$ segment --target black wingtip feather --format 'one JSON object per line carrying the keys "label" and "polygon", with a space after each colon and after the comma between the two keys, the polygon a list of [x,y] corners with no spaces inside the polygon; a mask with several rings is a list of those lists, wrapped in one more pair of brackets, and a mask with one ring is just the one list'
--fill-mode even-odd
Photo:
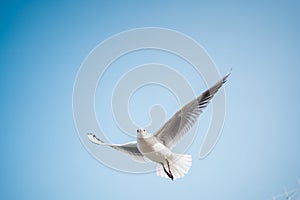
{"label": "black wingtip feather", "polygon": [[91,133],[87,133],[87,135],[91,135],[92,136],[102,143],[105,144],[104,141],[103,141],[96,136],[95,134]]}
{"label": "black wingtip feather", "polygon": [[226,82],[228,77],[231,75],[232,69],[232,67],[229,72],[223,77],[223,82],[225,83]]}

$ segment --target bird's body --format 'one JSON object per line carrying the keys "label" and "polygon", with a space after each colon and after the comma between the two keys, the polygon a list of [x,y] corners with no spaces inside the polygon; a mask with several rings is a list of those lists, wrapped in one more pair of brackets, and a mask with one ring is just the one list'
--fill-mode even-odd
{"label": "bird's body", "polygon": [[147,158],[157,163],[156,172],[158,176],[167,177],[171,178],[172,180],[178,178],[183,177],[188,171],[191,166],[191,162],[192,160],[190,155],[186,155],[176,154],[172,152],[169,148],[162,143],[154,136],[149,134],[144,129],[140,129],[136,132],[138,132],[137,142],[137,146],[141,153]]}
{"label": "bird's body", "polygon": [[[164,145],[159,141],[152,135],[146,134],[138,134],[137,141],[137,146],[140,151],[144,156],[153,161],[158,163],[163,162],[164,162],[166,158],[170,157],[172,153],[171,150]],[[144,129],[139,129],[139,132],[142,132],[143,130]]]}
{"label": "bird's body", "polygon": [[192,159],[191,155],[173,153],[172,149],[178,142],[190,129],[195,123],[199,115],[200,115],[221,86],[225,83],[229,73],[218,82],[195,99],[188,103],[177,112],[154,134],[148,134],[146,130],[141,128],[137,130],[137,141],[124,144],[109,144],[105,143],[99,139],[93,134],[87,134],[90,141],[96,144],[109,146],[124,153],[134,160],[140,162],[146,162],[150,160],[157,163],[156,170],[156,174],[159,176],[174,179],[182,177],[189,171],[192,163]]}

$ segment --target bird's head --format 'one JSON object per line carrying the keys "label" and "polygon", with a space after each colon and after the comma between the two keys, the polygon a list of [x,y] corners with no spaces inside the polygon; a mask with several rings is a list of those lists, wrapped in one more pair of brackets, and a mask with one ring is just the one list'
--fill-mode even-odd
{"label": "bird's head", "polygon": [[144,128],[141,128],[137,129],[137,136],[139,137],[143,137],[147,136],[147,132]]}

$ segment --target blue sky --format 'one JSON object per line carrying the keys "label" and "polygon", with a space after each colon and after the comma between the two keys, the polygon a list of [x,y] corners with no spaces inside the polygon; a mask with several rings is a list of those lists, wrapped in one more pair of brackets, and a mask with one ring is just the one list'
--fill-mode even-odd
{"label": "blue sky", "polygon": [[[289,190],[297,186],[296,178],[300,176],[300,136],[299,131],[300,105],[300,93],[298,88],[300,81],[299,53],[300,49],[300,24],[299,3],[295,1],[253,3],[192,1],[179,2],[157,1],[127,1],[125,5],[122,1],[101,2],[97,1],[86,2],[72,1],[53,2],[45,1],[1,1],[0,12],[0,81],[1,101],[0,169],[1,199],[8,199],[139,199],[167,198],[180,199],[268,199],[273,194],[281,194],[285,185]],[[72,106],[73,85],[81,63],[94,47],[110,36],[129,29],[150,26],[161,27],[177,30],[193,38],[205,48],[223,75],[233,68],[233,72],[226,85],[226,119],[221,138],[213,152],[204,160],[197,159],[201,142],[209,119],[210,107],[204,113],[197,139],[187,153],[193,154],[193,165],[189,173],[185,178],[173,182],[158,177],[154,174],[133,175],[112,170],[96,161],[85,149],[80,141],[73,121]],[[157,98],[166,108],[168,117],[177,110],[178,106],[173,97]],[[148,122],[144,111],[137,111],[132,108],[133,118],[142,125]],[[147,88],[132,99],[141,105],[143,94],[156,89],[161,95],[165,92],[160,88]],[[196,79],[191,83],[195,92],[200,93],[206,87],[202,80]],[[126,137],[120,133],[115,132],[111,140],[126,141]],[[114,124],[108,124],[106,129],[115,131]],[[102,113],[97,113],[100,120],[104,117]],[[100,101],[99,90],[95,99]],[[192,71],[184,71],[189,76]],[[97,109],[101,109],[97,103]]]}

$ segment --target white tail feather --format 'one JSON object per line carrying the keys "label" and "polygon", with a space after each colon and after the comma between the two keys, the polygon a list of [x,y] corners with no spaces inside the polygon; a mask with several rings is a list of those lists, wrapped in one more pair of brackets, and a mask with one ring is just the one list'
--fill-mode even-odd
{"label": "white tail feather", "polygon": [[[192,159],[191,155],[184,154],[172,154],[172,156],[168,159],[171,173],[172,173],[174,179],[180,178],[187,174],[192,164]],[[160,176],[165,178],[169,178],[167,174],[165,173],[162,165],[158,163],[156,167],[156,172],[157,176]],[[168,171],[167,163],[164,163],[164,165],[167,171]]]}

